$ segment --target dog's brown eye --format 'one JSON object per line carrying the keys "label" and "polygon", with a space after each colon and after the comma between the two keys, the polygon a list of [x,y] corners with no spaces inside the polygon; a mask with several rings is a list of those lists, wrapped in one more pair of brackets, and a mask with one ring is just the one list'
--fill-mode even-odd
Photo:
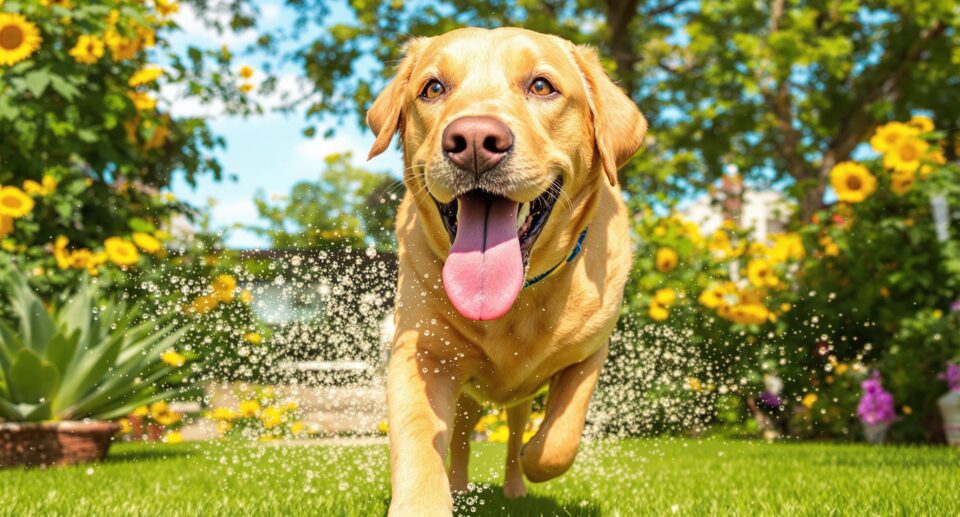
{"label": "dog's brown eye", "polygon": [[552,84],[545,79],[541,78],[537,78],[532,82],[530,87],[529,92],[539,96],[546,96],[551,94],[556,91]]}
{"label": "dog's brown eye", "polygon": [[445,88],[440,82],[435,80],[431,80],[424,88],[421,93],[421,97],[428,99],[434,99],[440,96],[445,92]]}

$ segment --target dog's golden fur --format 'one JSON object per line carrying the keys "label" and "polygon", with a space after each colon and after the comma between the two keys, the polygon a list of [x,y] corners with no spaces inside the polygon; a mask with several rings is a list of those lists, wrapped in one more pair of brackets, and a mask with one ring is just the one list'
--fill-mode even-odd
{"label": "dog's golden fur", "polygon": [[[544,481],[567,471],[576,456],[588,406],[607,351],[607,340],[619,315],[623,289],[631,264],[627,211],[616,183],[616,170],[641,146],[647,124],[635,105],[605,74],[594,50],[558,38],[520,29],[459,29],[438,37],[412,39],[394,77],[369,110],[367,122],[377,136],[370,157],[387,149],[393,134],[399,131],[404,158],[406,192],[398,213],[399,269],[395,335],[388,372],[389,427],[392,467],[392,515],[450,515],[452,506],[451,491],[466,491],[470,433],[480,414],[479,399],[507,405],[510,431],[504,488],[507,496],[525,495],[524,475],[532,481]],[[546,190],[558,175],[563,175],[563,190],[530,256],[526,279],[541,274],[567,257],[584,228],[590,227],[580,256],[552,276],[523,290],[508,313],[495,321],[469,321],[454,309],[441,286],[441,270],[451,245],[432,197],[448,203],[465,190],[440,148],[441,131],[454,119],[467,115],[496,116],[512,130],[516,141],[509,161],[484,182],[484,188],[519,202],[530,201]],[[525,446],[520,443],[532,396],[545,384],[550,384],[545,419],[538,432]],[[537,77],[547,78],[560,94],[550,100],[530,97],[527,84]],[[424,102],[419,95],[429,80],[442,80],[446,91],[438,102]],[[444,468],[449,448],[449,469]]]}

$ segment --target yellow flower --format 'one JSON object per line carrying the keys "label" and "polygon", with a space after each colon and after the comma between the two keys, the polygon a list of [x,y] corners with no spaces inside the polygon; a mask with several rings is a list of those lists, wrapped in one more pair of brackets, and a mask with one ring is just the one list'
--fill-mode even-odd
{"label": "yellow flower", "polygon": [[662,306],[669,306],[673,304],[676,299],[676,292],[671,288],[664,288],[657,290],[654,296],[654,302]]}
{"label": "yellow flower", "polygon": [[166,402],[161,400],[154,403],[149,406],[150,416],[155,420],[159,417],[169,412],[169,406]]}
{"label": "yellow flower", "polygon": [[136,246],[145,252],[155,254],[159,252],[163,249],[162,244],[158,239],[151,235],[143,232],[134,232],[132,235],[132,239]]}
{"label": "yellow flower", "polygon": [[211,414],[212,418],[216,420],[231,420],[237,417],[236,413],[232,410],[228,408],[224,407],[218,407],[213,410]]}
{"label": "yellow flower", "polygon": [[891,175],[891,191],[900,196],[904,195],[912,189],[916,178],[914,172],[899,172]]}
{"label": "yellow flower", "polygon": [[155,7],[158,14],[162,17],[166,17],[170,15],[174,14],[178,12],[180,7],[178,2],[174,0],[155,0]]}
{"label": "yellow flower", "polygon": [[305,426],[303,422],[298,420],[298,421],[293,422],[290,429],[292,434],[298,434],[302,433],[305,429]]}
{"label": "yellow flower", "polygon": [[876,187],[876,179],[864,165],[849,161],[845,161],[834,166],[830,174],[831,184],[841,202],[858,203],[864,200],[872,194]]}
{"label": "yellow flower", "polygon": [[240,68],[239,72],[239,76],[244,79],[250,79],[253,75],[254,71],[250,66],[245,65]]}
{"label": "yellow flower", "polygon": [[887,150],[884,156],[884,166],[899,172],[914,172],[919,168],[920,162],[925,156],[929,148],[929,144],[925,141],[917,138],[902,138]]}
{"label": "yellow flower", "polygon": [[128,240],[118,237],[110,237],[104,241],[104,248],[110,261],[119,266],[131,266],[136,264],[141,257],[135,245]]}
{"label": "yellow flower", "polygon": [[136,57],[141,48],[142,40],[139,38],[126,38],[122,36],[114,30],[109,30],[105,32],[105,41],[111,52],[114,61],[124,61]]}
{"label": "yellow flower", "polygon": [[86,269],[88,266],[94,254],[89,249],[81,248],[71,253],[69,258],[71,267],[78,269]]}
{"label": "yellow flower", "polygon": [[149,409],[148,407],[144,405],[145,406],[140,406],[135,409],[131,412],[131,415],[136,416],[145,416],[149,414]]}
{"label": "yellow flower", "polygon": [[241,402],[239,406],[239,414],[243,417],[248,418],[255,417],[259,414],[261,410],[261,406],[259,402],[255,399],[252,399]]}
{"label": "yellow flower", "polygon": [[15,219],[25,216],[31,212],[35,205],[34,200],[17,187],[10,186],[0,188],[0,216],[7,216]]}
{"label": "yellow flower", "polygon": [[879,127],[870,140],[870,145],[878,152],[885,153],[890,149],[901,139],[907,137],[915,137],[918,133],[917,128],[911,126],[900,122],[892,122],[880,127]]}
{"label": "yellow flower", "polygon": [[914,115],[907,124],[917,129],[922,133],[927,133],[932,132],[935,128],[933,121],[928,117],[919,115]]}
{"label": "yellow flower", "polygon": [[69,9],[73,7],[74,5],[72,0],[40,0],[41,5],[45,7],[49,7],[58,6]]}
{"label": "yellow flower", "polygon": [[99,272],[98,268],[104,264],[108,261],[108,257],[107,253],[101,251],[93,253],[88,259],[86,265],[87,272],[92,276],[97,276]]}
{"label": "yellow flower", "polygon": [[219,302],[218,297],[211,295],[202,295],[193,300],[191,304],[191,309],[198,314],[205,314],[216,308]]}
{"label": "yellow flower", "polygon": [[494,430],[488,437],[488,442],[499,443],[506,443],[508,440],[510,435],[508,426],[504,425]]}
{"label": "yellow flower", "polygon": [[734,322],[742,324],[763,324],[768,320],[771,314],[767,308],[761,304],[757,303],[744,303],[735,305],[730,308],[729,316]]}
{"label": "yellow flower", "polygon": [[0,215],[0,238],[9,234],[13,231],[13,218],[5,215]]}
{"label": "yellow flower", "polygon": [[74,47],[68,52],[77,62],[85,64],[94,64],[104,55],[104,42],[100,37],[93,35],[80,35]]}
{"label": "yellow flower", "polygon": [[132,427],[128,418],[120,418],[117,422],[121,427],[120,434],[128,434],[132,432]]}
{"label": "yellow flower", "polygon": [[164,74],[164,70],[161,67],[151,66],[142,69],[134,73],[130,78],[128,82],[130,87],[134,87],[150,83],[155,81]]}
{"label": "yellow flower", "polygon": [[231,275],[227,274],[223,274],[216,277],[212,283],[214,294],[221,302],[229,302],[234,299],[237,286],[236,279]]}
{"label": "yellow flower", "polygon": [[698,392],[702,391],[702,384],[700,380],[696,378],[692,377],[687,377],[687,385],[693,392]]}
{"label": "yellow flower", "polygon": [[243,338],[246,341],[252,344],[256,344],[258,345],[262,343],[263,339],[259,333],[255,332],[251,332],[244,335]]}
{"label": "yellow flower", "polygon": [[830,235],[825,235],[819,239],[819,244],[824,248],[824,253],[828,256],[837,256],[840,254],[840,250],[838,246]]}
{"label": "yellow flower", "polygon": [[768,262],[762,259],[753,259],[748,263],[747,272],[748,277],[752,285],[756,287],[769,287],[776,286],[778,282],[777,278]]}
{"label": "yellow flower", "polygon": [[282,424],[282,412],[275,407],[271,406],[262,411],[260,418],[262,423],[266,429],[271,429]]}
{"label": "yellow flower", "polygon": [[657,250],[655,258],[656,267],[661,272],[665,273],[673,270],[677,266],[678,258],[676,251],[668,247],[662,247]]}
{"label": "yellow flower", "polygon": [[169,203],[173,203],[177,200],[176,195],[170,192],[165,192],[162,194],[162,198],[165,202]]}
{"label": "yellow flower", "polygon": [[802,399],[801,404],[810,410],[818,400],[818,395],[815,393],[807,393]]}
{"label": "yellow flower", "polygon": [[172,349],[166,351],[161,354],[161,361],[166,364],[170,366],[176,367],[180,367],[184,365],[186,360],[184,356]]}
{"label": "yellow flower", "polygon": [[377,427],[378,431],[383,434],[387,434],[389,428],[388,427],[388,422],[385,420],[380,420],[382,421],[378,422]]}
{"label": "yellow flower", "polygon": [[127,93],[128,98],[132,101],[135,107],[139,111],[146,111],[154,109],[156,106],[156,100],[146,93],[132,91]]}
{"label": "yellow flower", "polygon": [[782,263],[791,260],[799,260],[805,257],[805,250],[802,239],[797,233],[787,233],[785,234],[775,234],[771,236],[774,242],[774,246],[768,250],[768,256],[773,263]]}
{"label": "yellow flower", "polygon": [[251,291],[245,289],[240,292],[240,299],[243,303],[248,304],[252,303],[253,297]]}
{"label": "yellow flower", "polygon": [[10,66],[26,59],[39,49],[41,41],[40,33],[37,26],[19,14],[13,13],[0,13],[0,66]]}
{"label": "yellow flower", "polygon": [[183,442],[183,437],[181,433],[173,431],[175,432],[170,432],[165,435],[164,442],[168,444],[179,444]]}
{"label": "yellow flower", "polygon": [[244,83],[239,86],[239,90],[244,94],[248,93],[252,91],[254,87],[254,85],[250,83]]}
{"label": "yellow flower", "polygon": [[648,311],[649,317],[655,321],[662,321],[667,319],[669,315],[668,309],[654,301],[650,305]]}
{"label": "yellow flower", "polygon": [[719,286],[715,284],[707,287],[699,296],[698,300],[700,304],[707,308],[712,309],[716,308],[723,303],[723,293]]}

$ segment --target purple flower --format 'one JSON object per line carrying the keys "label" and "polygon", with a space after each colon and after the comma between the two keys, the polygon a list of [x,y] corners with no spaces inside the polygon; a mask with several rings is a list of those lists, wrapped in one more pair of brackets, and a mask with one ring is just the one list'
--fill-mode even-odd
{"label": "purple flower", "polygon": [[956,300],[951,304],[950,308],[951,312],[956,312],[960,311],[960,300]]}
{"label": "purple flower", "polygon": [[952,362],[946,362],[946,371],[938,375],[938,378],[945,381],[951,391],[960,391],[960,366]]}
{"label": "purple flower", "polygon": [[781,406],[782,402],[778,395],[768,391],[764,391],[760,396],[759,399],[762,404],[767,407],[771,409],[777,409]]}
{"label": "purple flower", "polygon": [[857,408],[857,415],[864,424],[871,425],[881,423],[889,423],[896,419],[893,396],[883,388],[879,371],[875,370],[872,374],[870,379],[864,381],[860,384],[864,391]]}

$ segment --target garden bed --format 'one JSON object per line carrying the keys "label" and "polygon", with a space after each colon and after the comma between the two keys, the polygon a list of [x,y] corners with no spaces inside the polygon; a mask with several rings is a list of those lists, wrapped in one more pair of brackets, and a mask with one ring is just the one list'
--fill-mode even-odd
{"label": "garden bed", "polygon": [[[621,515],[786,514],[957,514],[960,509],[960,451],[943,448],[848,445],[669,440],[611,441],[587,446],[572,471],[555,481],[531,487],[531,495],[515,502],[504,499],[499,492],[504,450],[502,444],[476,444],[477,456],[470,467],[474,479],[481,481],[480,491],[460,500],[461,514],[502,515]],[[222,441],[199,444],[163,445],[117,444],[105,463],[40,471],[0,471],[5,503],[0,509],[0,515],[60,514],[246,515],[384,515],[389,496],[388,451],[385,445],[343,446],[317,445],[277,447]]]}

